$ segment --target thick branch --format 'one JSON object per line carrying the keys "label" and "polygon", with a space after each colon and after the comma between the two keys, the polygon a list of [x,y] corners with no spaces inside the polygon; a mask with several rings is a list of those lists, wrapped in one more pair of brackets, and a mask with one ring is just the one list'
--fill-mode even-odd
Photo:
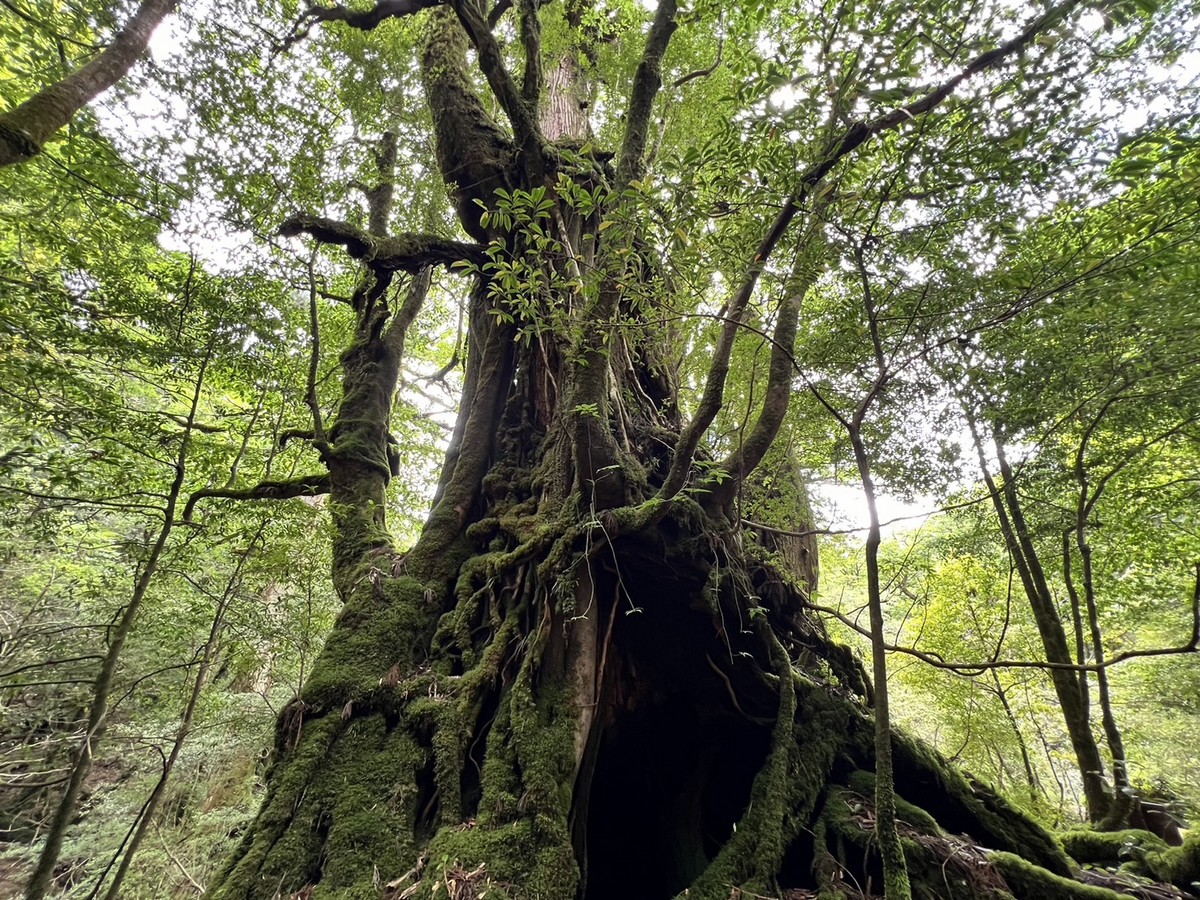
{"label": "thick branch", "polygon": [[352,257],[364,261],[374,270],[416,272],[426,267],[451,264],[462,261],[481,263],[485,260],[484,250],[480,245],[451,240],[428,234],[406,233],[393,237],[381,237],[370,234],[348,223],[317,216],[294,215],[281,224],[278,234],[291,237],[305,232],[320,242],[343,246]]}
{"label": "thick branch", "polygon": [[375,156],[378,172],[378,181],[374,187],[364,187],[363,191],[367,199],[369,230],[373,235],[382,236],[387,234],[394,198],[394,182],[398,151],[397,134],[393,131],[386,131],[381,137]]}
{"label": "thick branch", "polygon": [[339,22],[360,30],[371,31],[388,19],[404,17],[439,4],[441,0],[380,0],[372,8],[365,10],[352,10],[339,4],[331,7],[312,5],[302,14],[279,49],[285,51],[308,35],[314,25],[321,22]]}
{"label": "thick branch", "polygon": [[618,162],[616,188],[618,193],[643,174],[645,154],[653,105],[662,84],[662,60],[672,35],[677,27],[675,0],[663,0],[658,5],[641,61],[636,72],[626,119],[626,127]]}
{"label": "thick branch", "polygon": [[521,89],[521,94],[534,121],[538,120],[538,107],[544,82],[541,54],[541,26],[538,14],[538,0],[521,0],[519,30],[521,42],[524,50],[525,68]]}
{"label": "thick branch", "polygon": [[674,451],[670,470],[658,494],[661,499],[671,499],[684,486],[691,463],[703,435],[722,408],[725,384],[729,369],[735,337],[742,322],[743,314],[767,259],[780,241],[799,209],[795,201],[789,199],[777,215],[771,227],[760,243],[741,286],[728,305],[726,317],[714,351],[701,400],[694,415],[679,440]]}
{"label": "thick branch", "polygon": [[520,150],[524,171],[530,184],[540,184],[544,168],[543,141],[537,125],[536,117],[527,104],[505,64],[500,47],[487,22],[473,0],[452,0],[452,5],[478,54],[479,65],[489,85],[512,125],[516,144]]}
{"label": "thick branch", "polygon": [[399,310],[392,319],[382,337],[383,341],[395,354],[398,359],[403,357],[405,338],[408,327],[412,324],[423,305],[431,283],[432,268],[427,267],[417,272],[413,278],[405,299]]}
{"label": "thick branch", "polygon": [[329,474],[313,474],[283,481],[264,481],[251,488],[245,489],[219,488],[202,489],[192,494],[184,508],[183,521],[191,524],[195,507],[200,500],[208,498],[219,498],[239,500],[278,500],[321,495],[330,492]]}
{"label": "thick branch", "polygon": [[313,421],[312,443],[323,459],[330,451],[318,396],[318,383],[317,379],[321,354],[319,314],[318,316],[316,273],[314,269],[316,253],[315,247],[308,260],[307,269],[309,288],[310,337],[311,341],[309,365],[307,374],[306,399]]}
{"label": "thick branch", "polygon": [[48,139],[71,120],[82,107],[124,77],[144,51],[153,32],[162,19],[175,8],[177,0],[145,0],[132,18],[106,49],[82,67],[58,82],[44,89],[15,108],[0,115],[0,167],[23,161],[39,153]]}

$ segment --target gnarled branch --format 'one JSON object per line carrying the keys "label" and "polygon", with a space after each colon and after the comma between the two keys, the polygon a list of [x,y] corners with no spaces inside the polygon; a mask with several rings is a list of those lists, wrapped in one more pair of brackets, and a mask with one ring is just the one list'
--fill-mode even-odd
{"label": "gnarled branch", "polygon": [[330,493],[330,479],[328,474],[313,474],[282,481],[264,481],[251,488],[245,489],[219,488],[201,489],[192,494],[184,508],[182,521],[191,525],[195,507],[200,500],[211,498],[219,498],[239,500],[279,500],[315,496]]}
{"label": "gnarled branch", "polygon": [[380,0],[372,8],[364,10],[353,10],[339,4],[329,7],[312,4],[301,15],[293,27],[289,35],[278,48],[279,52],[284,52],[309,34],[314,25],[324,22],[339,22],[360,30],[371,31],[388,19],[404,17],[439,4],[442,0]]}
{"label": "gnarled branch", "polygon": [[376,236],[347,223],[323,217],[300,214],[290,217],[281,224],[278,233],[284,236],[295,236],[305,232],[320,242],[343,246],[351,257],[362,260],[376,271],[402,271],[415,273],[426,267],[451,264],[462,261],[481,263],[485,260],[484,248],[477,244],[456,241],[429,234],[406,233],[393,237]]}

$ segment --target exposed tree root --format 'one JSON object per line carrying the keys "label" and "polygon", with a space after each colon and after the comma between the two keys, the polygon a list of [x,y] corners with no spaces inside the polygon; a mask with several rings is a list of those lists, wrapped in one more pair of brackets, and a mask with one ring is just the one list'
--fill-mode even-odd
{"label": "exposed tree root", "polygon": [[[270,792],[236,862],[209,893],[214,898],[431,898],[435,896],[535,898],[700,897],[866,896],[881,883],[871,830],[872,732],[860,663],[828,639],[768,563],[748,561],[735,544],[699,529],[700,521],[684,508],[644,535],[610,535],[592,526],[534,526],[510,510],[472,528],[466,546],[434,563],[407,560],[400,578],[388,567],[361,569],[340,621],[303,693],[281,718]],[[894,744],[902,834],[917,897],[936,898],[1117,897],[1106,887],[1072,880],[1073,865],[1048,833],[985,787],[969,782],[929,749],[900,734]],[[572,623],[593,612],[600,624],[587,740],[578,745],[581,699],[568,680]]]}

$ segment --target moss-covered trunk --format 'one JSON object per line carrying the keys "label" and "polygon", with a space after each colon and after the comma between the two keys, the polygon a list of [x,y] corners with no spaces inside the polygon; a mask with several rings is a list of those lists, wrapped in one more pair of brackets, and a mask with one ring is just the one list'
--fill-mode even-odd
{"label": "moss-covered trunk", "polygon": [[[506,479],[504,513],[476,521],[452,552],[434,560],[410,554],[400,574],[366,563],[350,587],[346,608],[304,692],[280,719],[275,762],[262,812],[213,898],[432,897],[448,883],[464,896],[568,898],[688,897],[728,898],[733,886],[776,898],[787,888],[879,883],[870,834],[874,734],[859,668],[803,614],[796,591],[727,532],[711,531],[698,508],[683,504],[648,533],[610,536],[601,524],[579,526],[580,510],[545,523],[521,514],[522,482]],[[926,811],[899,810],[917,896],[969,897],[967,876],[943,869],[954,850],[932,825],[1023,856],[1065,875],[1067,859],[1044,831],[912,741],[899,736],[893,745],[899,795]],[[579,723],[585,706],[568,675],[584,604],[592,605],[600,651],[581,745]]]}
{"label": "moss-covered trunk", "polygon": [[[727,513],[729,487],[690,467],[704,424],[682,427],[667,347],[643,322],[664,282],[638,236],[636,203],[605,189],[635,178],[644,148],[634,133],[611,172],[605,158],[539,134],[536,84],[511,90],[471,6],[434,11],[422,64],[442,171],[466,231],[490,249],[439,244],[473,262],[469,349],[460,411],[425,532],[405,555],[391,548],[384,521],[389,413],[405,322],[387,288],[394,273],[446,260],[313,220],[298,226],[364,260],[357,340],[343,357],[344,401],[323,447],[336,529],[335,582],[346,604],[302,693],[282,713],[262,810],[208,896],[214,900],[476,897],[575,898],[782,896],[787,888],[879,887],[878,859],[871,849],[873,739],[865,671],[853,654],[829,641],[796,585]],[[964,873],[951,832],[1033,861],[1034,879],[1068,874],[1068,860],[1051,837],[984,787],[970,784],[929,751],[900,735],[892,742],[901,827],[917,897],[1010,896],[1003,877],[985,862]],[[489,81],[518,133],[510,139],[471,91],[461,22],[472,35]],[[787,391],[775,391],[755,431],[756,449],[719,465],[743,479],[766,453],[786,409]],[[672,3],[659,6],[633,93],[653,93],[662,46],[674,27]],[[517,289],[505,288],[489,258],[518,268]],[[527,9],[521,38],[537,47]],[[720,408],[716,380],[703,405]],[[809,547],[805,577],[816,579]]]}

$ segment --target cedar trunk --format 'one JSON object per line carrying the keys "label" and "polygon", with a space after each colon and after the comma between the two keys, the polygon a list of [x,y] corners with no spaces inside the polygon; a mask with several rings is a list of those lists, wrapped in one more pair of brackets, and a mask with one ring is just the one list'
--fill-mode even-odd
{"label": "cedar trunk", "polygon": [[[660,282],[654,253],[639,245],[636,203],[622,216],[622,190],[638,176],[646,135],[631,134],[616,163],[580,151],[587,117],[572,115],[573,68],[569,61],[548,67],[556,95],[537,124],[538,83],[511,92],[472,5],[434,11],[422,64],[441,168],[467,234],[543,276],[516,305],[482,255],[462,250],[471,263],[470,327],[461,406],[428,522],[417,544],[404,555],[392,548],[383,514],[389,477],[388,423],[409,312],[390,308],[389,286],[400,270],[416,272],[411,302],[429,265],[445,261],[427,241],[385,239],[319,220],[295,219],[291,224],[364,260],[355,343],[343,353],[344,398],[327,436],[317,427],[335,524],[334,580],[345,606],[308,681],[281,716],[262,810],[207,896],[222,899],[412,897],[632,898],[777,896],[794,887],[837,891],[881,886],[872,828],[874,733],[865,668],[807,612],[801,582],[738,525],[731,506],[773,439],[787,406],[787,391],[775,391],[745,446],[715,482],[693,469],[663,336],[644,326],[644,287]],[[1010,897],[1002,872],[1048,883],[1070,863],[1050,836],[983,786],[970,783],[929,750],[899,734],[891,740],[903,838],[916,897]],[[552,204],[538,219],[549,242],[496,216],[497,193],[543,189]],[[515,130],[512,138],[488,116],[465,75],[467,33]],[[653,42],[673,30],[673,5],[661,2],[635,92],[658,79]],[[604,209],[586,212],[563,198],[561,177],[586,190],[612,187]],[[1001,856],[991,864],[947,834],[967,833],[989,847],[1021,854],[1040,870]],[[682,455],[689,492],[665,491]]]}

